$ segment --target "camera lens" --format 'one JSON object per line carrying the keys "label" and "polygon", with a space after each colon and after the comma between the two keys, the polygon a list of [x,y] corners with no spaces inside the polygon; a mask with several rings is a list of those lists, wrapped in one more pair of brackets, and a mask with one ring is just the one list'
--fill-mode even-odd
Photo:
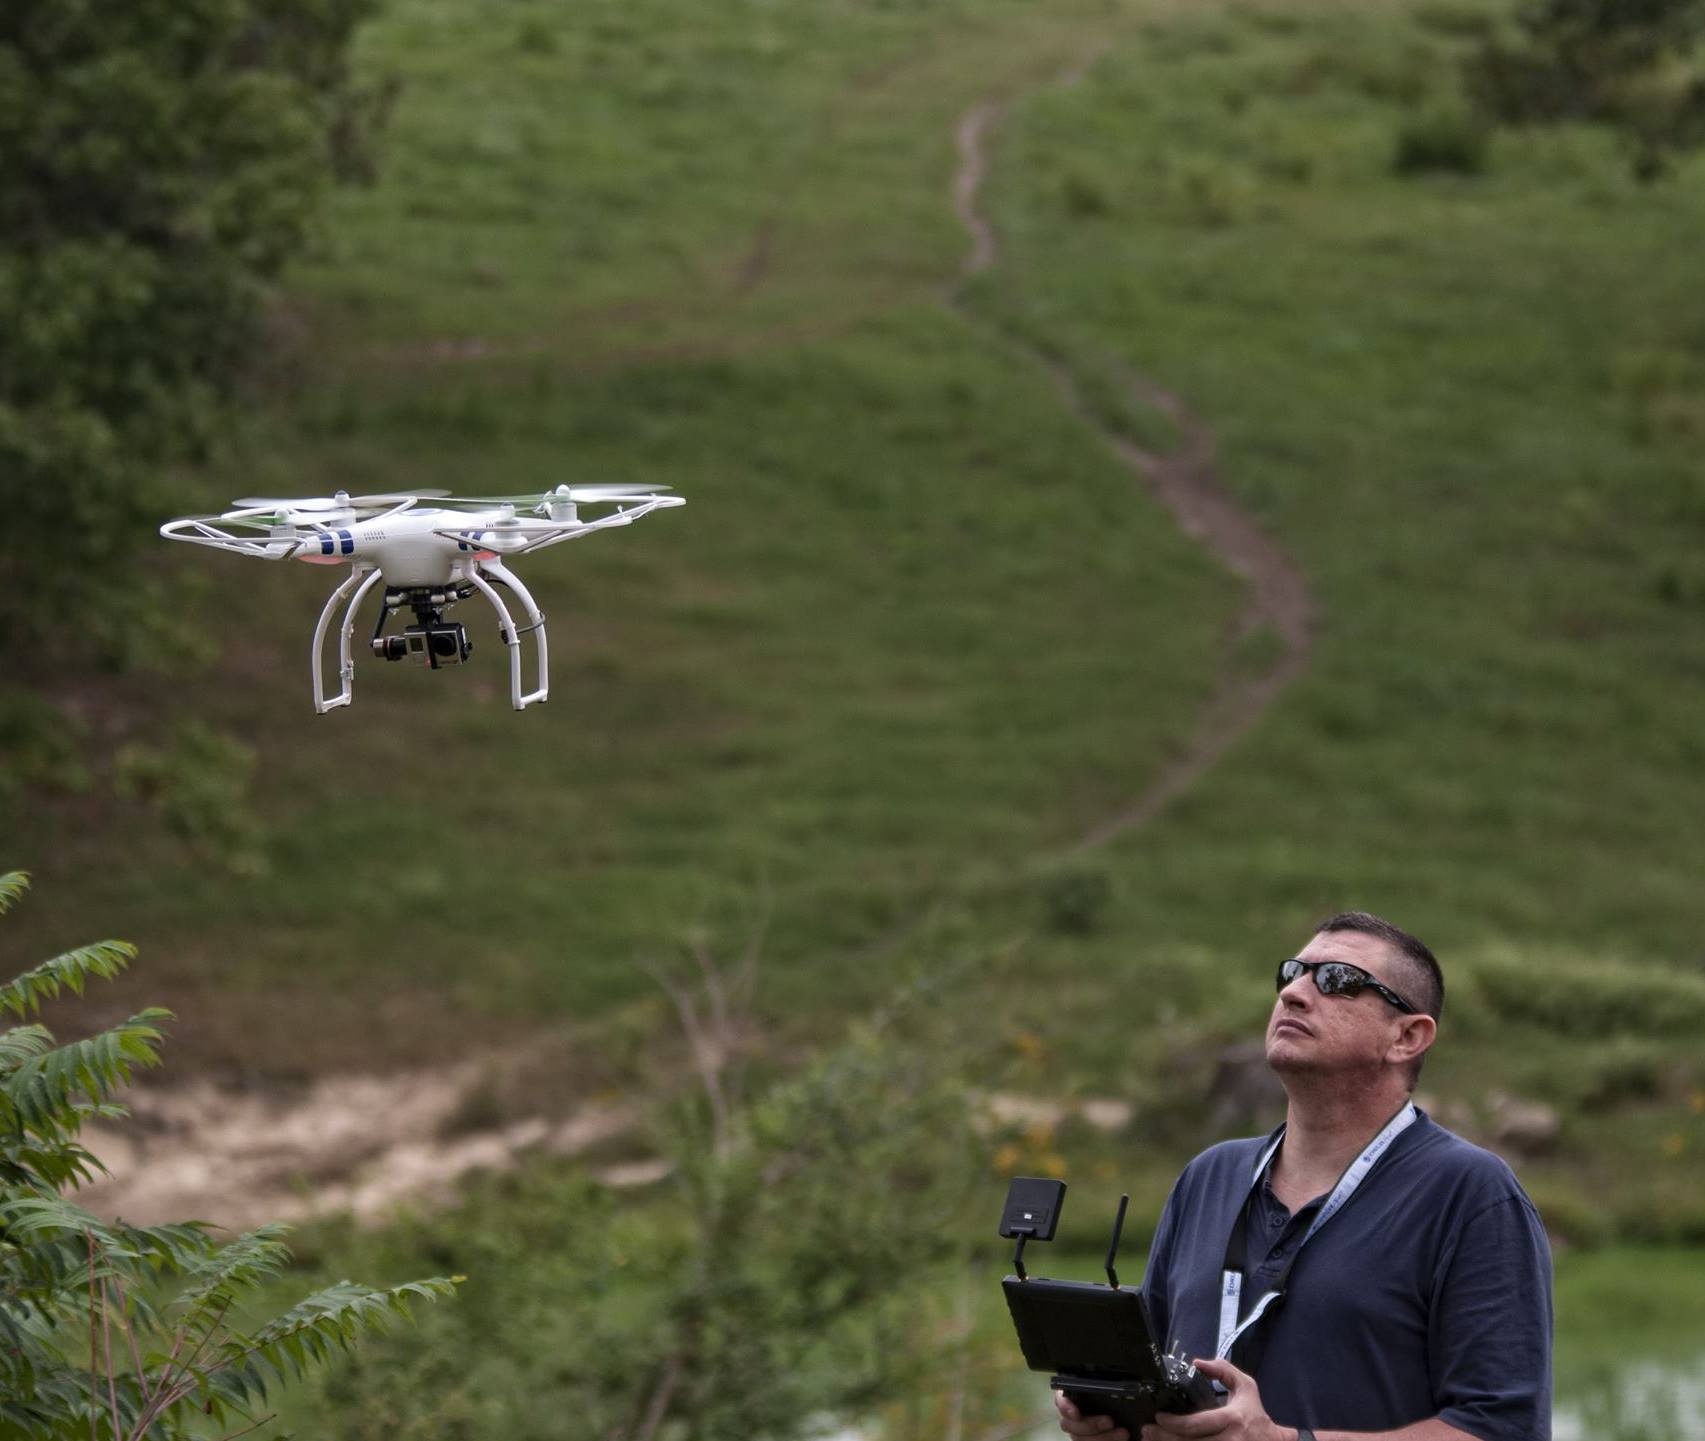
{"label": "camera lens", "polygon": [[430,644],[435,655],[444,658],[458,658],[458,638],[452,629],[434,630],[430,635]]}

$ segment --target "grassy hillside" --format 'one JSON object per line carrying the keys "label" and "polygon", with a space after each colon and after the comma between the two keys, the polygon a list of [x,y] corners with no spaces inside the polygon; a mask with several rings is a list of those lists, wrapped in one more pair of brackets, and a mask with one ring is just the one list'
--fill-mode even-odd
{"label": "grassy hillside", "polygon": [[[1127,1184],[1152,1211],[1177,1160],[1199,1142],[1216,1057],[1266,1012],[1272,967],[1326,911],[1364,905],[1424,934],[1443,955],[1452,993],[1428,1094],[1483,1135],[1498,1091],[1558,1107],[1563,1129],[1522,1175],[1570,1241],[1705,1239],[1705,950],[1705,561],[1705,317],[1690,264],[1705,209],[1705,174],[1639,187],[1607,138],[1575,130],[1462,141],[1457,171],[1401,169],[1404,134],[1463,131],[1453,67],[1483,13],[1468,5],[1009,5],[1000,0],[821,7],[394,3],[366,36],[365,62],[404,79],[380,182],[342,200],[279,313],[283,349],[230,474],[185,483],[185,510],[243,492],[418,485],[501,492],[579,478],[674,483],[691,504],[526,568],[552,621],[553,701],[515,717],[485,622],[470,673],[430,676],[360,664],[353,710],[312,717],[304,661],[321,575],[175,555],[222,653],[182,698],[255,746],[268,871],[235,878],[163,839],[144,814],[81,803],[28,816],[12,839],[39,886],[10,936],[27,953],[100,931],[145,944],[137,991],[183,1010],[183,1056],[276,1071],[389,1064],[548,1023],[651,1027],[636,963],[697,926],[734,945],[773,897],[761,1006],[779,1055],[824,1036],[917,968],[972,958],[960,1020],[1005,1045],[1014,1088],[1132,1098],[1137,1118],[1111,1139],[1076,1121],[1007,1136],[1003,1165],[1064,1165],[1096,1197]],[[1065,854],[1181,753],[1219,677],[1262,664],[1270,643],[1230,635],[1243,593],[1061,400],[1041,353],[1076,373],[1104,425],[1164,448],[1174,433],[1127,384],[1137,372],[1184,396],[1217,436],[1220,479],[1304,570],[1320,620],[1308,671],[1217,768],[1149,825],[1092,854]],[[1007,100],[984,200],[1003,250],[957,310],[946,301],[968,243],[949,202],[956,117],[983,98]],[[524,1234],[557,1182],[544,1174],[446,1224],[453,1237]],[[435,1244],[413,1231],[374,1246],[399,1268]],[[547,1375],[548,1359],[519,1354],[507,1386]],[[511,1287],[553,1282],[523,1259],[500,1273]],[[467,1343],[448,1312],[437,1345]]]}
{"label": "grassy hillside", "polygon": [[[675,484],[692,504],[620,537],[550,553],[524,571],[552,619],[553,699],[543,711],[509,713],[491,624],[475,614],[473,672],[429,677],[360,664],[355,709],[317,720],[307,706],[306,644],[324,587],[321,572],[173,555],[222,651],[209,675],[184,684],[183,711],[209,717],[254,745],[269,872],[252,881],[154,843],[142,815],[39,814],[19,841],[40,882],[20,940],[45,944],[89,923],[136,937],[192,1025],[204,987],[255,1066],[292,1068],[309,1059],[273,1025],[280,983],[313,996],[364,977],[422,995],[422,1015],[447,991],[501,1016],[596,1014],[644,988],[632,965],[693,924],[748,927],[760,891],[773,895],[778,1009],[831,1008],[871,989],[837,957],[891,931],[968,873],[1072,836],[1137,787],[1186,732],[1216,665],[1215,641],[1236,589],[1029,374],[941,303],[964,243],[944,199],[954,113],[991,79],[1028,84],[1081,39],[1082,20],[951,4],[820,17],[724,13],[665,3],[568,18],[551,7],[396,6],[368,35],[368,63],[404,79],[383,179],[331,217],[322,259],[300,276],[279,324],[295,335],[236,465],[185,494],[185,509],[239,492],[443,485],[485,493],[591,477]],[[410,1034],[362,1039],[363,1061],[380,1064],[413,1054]]]}

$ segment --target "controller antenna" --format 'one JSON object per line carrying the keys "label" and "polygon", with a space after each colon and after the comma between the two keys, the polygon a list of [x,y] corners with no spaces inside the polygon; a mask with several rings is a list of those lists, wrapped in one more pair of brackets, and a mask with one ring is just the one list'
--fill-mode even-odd
{"label": "controller antenna", "polygon": [[1115,1269],[1115,1261],[1129,1200],[1129,1194],[1123,1194],[1119,1201],[1108,1251],[1104,1268],[1111,1288],[1117,1290],[1120,1285]]}

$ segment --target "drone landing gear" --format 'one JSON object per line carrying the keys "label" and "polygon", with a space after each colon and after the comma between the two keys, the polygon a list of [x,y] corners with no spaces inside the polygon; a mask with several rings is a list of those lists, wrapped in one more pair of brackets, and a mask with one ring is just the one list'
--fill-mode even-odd
{"label": "drone landing gear", "polygon": [[[315,629],[311,659],[315,710],[324,715],[333,709],[351,704],[354,666],[351,648],[354,615],[367,593],[381,577],[379,569],[356,566],[349,577],[334,590],[322,611]],[[339,659],[339,693],[330,700],[326,699],[323,677],[324,644],[333,613],[345,597],[349,597],[340,632]]]}
{"label": "drone landing gear", "polygon": [[[457,580],[442,587],[387,587],[369,647],[374,655],[388,661],[411,660],[435,670],[463,663],[473,648],[462,624],[444,620],[444,610],[478,590],[491,604],[499,616],[499,634],[509,651],[512,707],[518,711],[548,698],[548,654],[543,615],[527,588],[495,558],[481,561]],[[355,616],[363,600],[382,575],[380,569],[358,567],[329,597],[315,629],[311,661],[316,712],[322,714],[352,703],[354,665],[351,643]],[[339,692],[328,700],[324,683],[324,646],[335,610],[345,604],[339,638]],[[521,636],[529,632],[535,637],[537,688],[523,693]],[[521,603],[529,623],[517,628],[506,603],[490,581],[506,587]],[[415,623],[390,636],[383,634],[391,615],[405,606],[414,611]]]}
{"label": "drone landing gear", "polygon": [[[548,651],[544,617],[528,590],[499,560],[483,560],[469,576],[470,581],[492,604],[500,619],[500,635],[509,651],[512,707],[517,710],[548,698]],[[523,695],[520,635],[531,632],[535,639],[537,688]],[[507,587],[523,605],[529,624],[519,629],[515,625],[508,609],[495,589],[485,580],[485,575]]]}

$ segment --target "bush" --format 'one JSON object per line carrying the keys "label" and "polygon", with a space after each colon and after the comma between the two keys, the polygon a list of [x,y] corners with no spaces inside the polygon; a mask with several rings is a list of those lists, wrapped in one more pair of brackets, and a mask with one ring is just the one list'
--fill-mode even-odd
{"label": "bush", "polygon": [[1445,36],[1479,38],[1488,35],[1496,28],[1497,18],[1487,6],[1474,0],[1425,0],[1414,9],[1414,18],[1422,28]]}
{"label": "bush", "polygon": [[1398,132],[1392,163],[1397,174],[1448,173],[1477,176],[1486,170],[1489,153],[1489,133],[1484,123],[1466,108],[1446,107],[1424,111],[1405,122]]}
{"label": "bush", "polygon": [[1067,172],[1061,180],[1060,191],[1063,208],[1068,215],[1076,219],[1094,219],[1104,217],[1111,213],[1113,206],[1107,188],[1099,178],[1075,169]]}
{"label": "bush", "polygon": [[1540,1026],[1556,1034],[1593,1040],[1620,1033],[1640,1037],[1693,1037],[1705,1030],[1705,978],[1647,965],[1614,961],[1554,960],[1542,963],[1505,956],[1482,960],[1474,969],[1474,985],[1487,1009],[1506,1022]]}
{"label": "bush", "polygon": [[1080,865],[1061,867],[1045,875],[1040,882],[1043,926],[1054,934],[1081,936],[1094,934],[1103,928],[1112,898],[1112,884],[1106,870]]}
{"label": "bush", "polygon": [[[830,1053],[728,1110],[723,1121],[689,1096],[665,1106],[658,1139],[673,1171],[654,1188],[616,1192],[560,1166],[540,1165],[477,1182],[465,1205],[421,1234],[418,1222],[359,1243],[479,1272],[458,1307],[429,1316],[418,1346],[378,1346],[325,1380],[290,1419],[303,1436],[338,1432],[357,1438],[501,1436],[508,1441],[550,1441],[573,1416],[576,1436],[711,1441],[808,1436],[932,1385],[950,1358],[931,1303],[941,1265],[963,1254],[966,1192],[984,1177],[949,1047],[922,1047],[866,1025]],[[451,1377],[446,1395],[430,1383]]]}
{"label": "bush", "polygon": [[1484,115],[1505,125],[1593,122],[1610,127],[1623,141],[1634,177],[1646,183],[1671,173],[1677,155],[1696,149],[1705,139],[1705,72],[1700,59],[1701,26],[1699,0],[1534,0],[1521,8],[1513,36],[1493,32],[1469,59],[1463,76]]}

